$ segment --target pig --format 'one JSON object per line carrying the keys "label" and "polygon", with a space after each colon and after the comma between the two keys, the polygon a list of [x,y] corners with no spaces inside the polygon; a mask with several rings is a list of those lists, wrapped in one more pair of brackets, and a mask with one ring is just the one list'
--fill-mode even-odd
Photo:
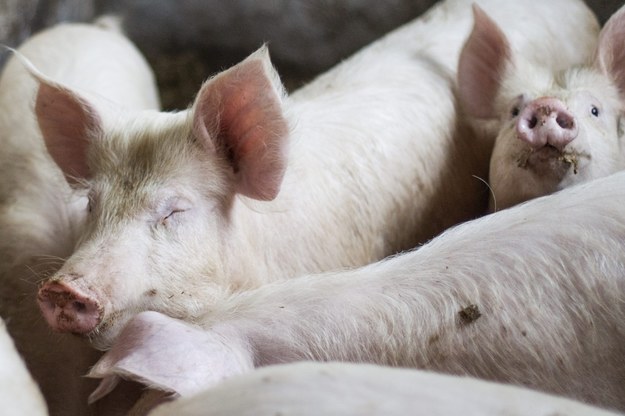
{"label": "pig", "polygon": [[[19,49],[19,55],[10,57],[0,77],[0,232],[0,315],[6,319],[7,327],[46,399],[51,415],[71,415],[122,414],[134,401],[129,391],[102,405],[87,407],[86,398],[96,385],[82,377],[101,355],[80,339],[64,334],[53,333],[41,315],[36,300],[39,282],[59,269],[64,259],[72,253],[86,214],[87,198],[81,190],[70,188],[61,171],[48,154],[34,112],[34,103],[38,83],[20,61],[23,56],[51,80],[81,91],[105,112],[111,102],[136,110],[159,109],[159,100],[153,74],[142,55],[122,34],[113,17],[103,17],[94,24],[62,24],[43,31],[26,41]],[[124,403],[122,396],[128,396],[127,405],[116,414],[116,409]]]}
{"label": "pig", "polygon": [[28,371],[22,359],[18,353],[12,340],[7,331],[6,325],[2,319],[0,319],[0,407],[4,416],[21,416],[25,415],[40,416],[45,416],[48,414],[45,402],[41,393]]}
{"label": "pig", "polygon": [[[37,297],[43,314],[53,329],[86,336],[96,349],[109,349],[126,322],[138,312],[152,310],[194,323],[206,306],[215,305],[234,293],[303,274],[360,266],[422,243],[453,224],[483,214],[488,196],[478,177],[485,177],[488,163],[483,144],[458,114],[455,93],[455,71],[461,47],[471,28],[470,0],[442,1],[423,16],[369,46],[287,97],[265,46],[238,64],[205,82],[189,110],[172,113],[121,112],[113,122],[104,122],[86,98],[40,80],[36,109],[48,150],[68,179],[86,187],[90,200],[85,229],[73,254],[58,272],[43,284]],[[532,49],[534,54],[552,57],[554,66],[585,59],[595,41],[597,26],[593,15],[582,1],[535,1],[511,4],[502,0],[484,0],[480,4],[513,27],[519,16],[538,16],[530,37],[540,38],[553,27],[555,46],[565,39],[576,39],[576,48],[563,48],[557,56],[551,52],[552,45]],[[547,15],[566,6],[568,14],[556,22]],[[528,36],[511,30],[511,35],[521,43],[528,42]],[[58,117],[57,104],[73,110]]]}
{"label": "pig", "polygon": [[244,376],[240,376],[190,398],[180,399],[155,409],[149,416],[271,416],[279,414],[305,416],[311,415],[359,416],[365,414],[369,416],[415,415],[434,416],[524,416],[572,415],[605,416],[619,414],[570,400],[533,391],[523,388],[479,380],[474,378],[444,375],[430,372],[362,364],[305,362],[286,365],[269,366]]}
{"label": "pig", "polygon": [[489,183],[493,192],[489,210],[503,209],[526,200],[551,193],[580,182],[611,174],[625,167],[625,152],[623,145],[625,122],[625,55],[621,49],[625,39],[625,10],[622,6],[608,21],[601,32],[594,57],[588,63],[557,71],[525,60],[523,55],[516,52],[499,26],[484,13],[477,10],[474,29],[462,51],[459,63],[458,78],[460,98],[464,108],[472,117],[494,120],[499,130],[490,162]]}
{"label": "pig", "polygon": [[360,268],[299,277],[237,294],[216,306],[208,307],[198,326],[153,311],[140,313],[130,320],[113,346],[91,370],[90,376],[104,379],[90,399],[97,400],[113,388],[119,377],[140,381],[154,389],[184,397],[192,396],[233,376],[247,373],[258,367],[306,360],[353,362],[415,368],[519,385],[620,411],[625,411],[625,301],[625,210],[625,172],[618,172],[454,227],[418,249]]}

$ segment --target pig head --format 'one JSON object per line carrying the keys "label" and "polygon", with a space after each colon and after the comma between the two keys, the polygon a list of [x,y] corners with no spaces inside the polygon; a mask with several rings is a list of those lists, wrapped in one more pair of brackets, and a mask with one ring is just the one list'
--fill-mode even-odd
{"label": "pig head", "polygon": [[194,312],[230,292],[232,286],[221,260],[226,247],[230,205],[237,194],[260,200],[272,200],[279,191],[285,168],[285,141],[288,131],[281,107],[283,90],[264,47],[239,64],[206,82],[190,110],[177,113],[142,112],[135,114],[104,114],[75,92],[40,76],[36,112],[48,151],[73,186],[87,188],[89,201],[85,231],[74,253],[59,271],[41,286],[38,299],[43,315],[53,329],[88,336],[97,348],[107,348],[125,322],[137,312],[152,310],[193,321]]}
{"label": "pig head", "polygon": [[542,67],[540,62],[530,62],[513,50],[501,29],[479,7],[474,6],[475,27],[462,52],[459,64],[458,79],[461,102],[469,115],[477,118],[498,120],[499,130],[491,158],[489,180],[494,195],[490,205],[491,211],[507,207],[532,198],[552,193],[574,184],[607,175],[625,168],[625,151],[622,147],[625,104],[625,54],[622,47],[625,37],[625,8],[618,11],[607,23],[601,32],[594,59],[589,65],[570,68],[555,73]]}

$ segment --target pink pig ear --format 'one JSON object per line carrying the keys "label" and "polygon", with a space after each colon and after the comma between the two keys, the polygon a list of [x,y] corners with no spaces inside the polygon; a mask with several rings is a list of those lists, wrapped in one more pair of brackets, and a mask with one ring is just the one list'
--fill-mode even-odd
{"label": "pink pig ear", "polygon": [[47,148],[53,159],[61,169],[70,183],[74,182],[78,179],[89,177],[89,170],[87,162],[87,150],[90,137],[98,132],[101,128],[101,120],[94,108],[85,100],[69,89],[38,76],[39,86],[35,106],[35,114]]}
{"label": "pink pig ear", "polygon": [[595,62],[601,71],[608,76],[615,82],[619,89],[622,97],[625,97],[625,6],[622,6],[606,23],[600,33]]}
{"label": "pink pig ear", "polygon": [[283,87],[270,61],[266,46],[262,48],[237,65],[223,72],[205,83],[199,93],[194,105],[194,131],[207,150],[223,152],[228,158],[236,175],[238,193],[260,200],[270,200],[275,198],[278,194],[286,167],[286,142],[288,134],[288,124],[284,116],[282,108]]}
{"label": "pink pig ear", "polygon": [[509,43],[505,35],[494,21],[479,7],[479,6],[473,4],[474,27],[460,54],[458,73],[459,98],[464,109],[470,115],[481,118],[491,118],[495,116],[494,104],[504,73],[511,58],[511,51]]}

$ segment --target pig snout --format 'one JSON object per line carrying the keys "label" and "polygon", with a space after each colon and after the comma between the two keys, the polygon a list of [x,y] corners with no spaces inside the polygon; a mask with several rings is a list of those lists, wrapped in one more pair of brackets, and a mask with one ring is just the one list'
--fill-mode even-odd
{"label": "pig snout", "polygon": [[69,332],[77,334],[86,334],[94,330],[100,322],[102,318],[102,309],[99,302],[94,297],[64,283],[60,282],[47,282],[40,289],[38,295],[38,302],[43,315],[50,326],[55,330],[62,332]]}
{"label": "pig snout", "polygon": [[549,145],[561,150],[569,143],[576,138],[578,131],[577,123],[574,116],[566,108],[563,102],[557,99],[547,97],[536,99],[525,107],[519,116],[516,127],[518,138],[536,149]]}

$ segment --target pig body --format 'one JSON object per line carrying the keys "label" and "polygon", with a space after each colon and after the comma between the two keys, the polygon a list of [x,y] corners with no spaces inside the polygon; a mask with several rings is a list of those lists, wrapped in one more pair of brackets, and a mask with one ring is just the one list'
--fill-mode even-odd
{"label": "pig body", "polygon": [[403,415],[446,416],[464,415],[471,416],[545,416],[559,414],[574,416],[605,416],[617,414],[577,402],[517,387],[478,380],[473,378],[443,375],[429,372],[361,364],[333,363],[312,363],[308,362],[268,367],[227,381],[220,385],[194,396],[178,400],[155,409],[149,416],[177,415],[182,416],[264,416],[283,414],[304,416],[309,415],[330,414],[338,416],[358,415],[381,416]]}
{"label": "pig body", "polygon": [[621,51],[625,36],[625,9],[621,9],[606,24],[599,37],[599,41],[594,57],[587,64],[558,71],[528,61],[512,47],[500,28],[483,13],[477,14],[475,28],[462,53],[458,72],[460,94],[467,112],[475,117],[496,119],[500,130],[495,142],[490,165],[489,182],[493,192],[490,209],[505,208],[520,202],[557,191],[574,184],[607,175],[625,168],[625,152],[623,145],[625,122],[625,55]]}
{"label": "pig body", "polygon": [[[42,82],[38,98],[39,118],[51,154],[68,177],[79,176],[89,187],[91,213],[79,246],[60,271],[41,288],[39,299],[42,310],[52,328],[87,335],[97,348],[108,348],[129,318],[142,310],[153,310],[193,322],[201,311],[232,293],[300,274],[366,264],[423,242],[454,223],[482,214],[487,196],[476,177],[486,173],[484,150],[488,141],[476,140],[458,115],[454,92],[454,75],[460,49],[471,27],[470,0],[442,1],[426,15],[388,35],[287,98],[264,49],[205,83],[190,110],[172,114],[120,114],[115,123],[101,122],[87,101]],[[577,40],[575,49],[534,48],[531,53],[552,58],[554,67],[582,60],[595,42],[596,21],[582,1],[512,3],[484,0],[482,6],[511,25],[510,37],[525,45],[528,33],[539,39],[549,32],[557,46],[570,37]],[[59,133],[64,125],[45,116],[58,97],[69,102],[76,113],[65,121],[89,138],[88,142]],[[535,32],[513,27],[520,16],[537,16]],[[546,16],[564,7],[569,12],[557,22]],[[78,148],[72,157],[53,149]]]}
{"label": "pig body", "polygon": [[[130,321],[111,351],[92,369],[91,375],[106,379],[94,398],[101,396],[117,375],[133,378],[166,391],[190,396],[235,374],[246,372],[255,367],[303,360],[364,362],[418,368],[520,385],[614,409],[625,410],[625,369],[623,365],[625,326],[625,260],[622,255],[625,232],[625,220],[622,206],[625,200],[625,173],[617,173],[457,226],[414,251],[358,269],[298,278],[238,294],[209,311],[203,319],[204,330],[153,312],[143,312]],[[175,341],[167,334],[177,333]]]}
{"label": "pig body", "polygon": [[[0,78],[0,211],[0,285],[0,315],[6,319],[8,329],[45,397],[52,415],[116,414],[116,406],[121,411],[124,401],[118,397],[106,404],[87,409],[86,397],[94,387],[92,382],[82,377],[100,355],[80,339],[64,334],[53,333],[41,315],[36,300],[39,282],[59,269],[66,257],[73,252],[86,211],[87,199],[85,193],[70,188],[61,171],[50,157],[45,147],[33,109],[38,83],[14,55],[6,65]],[[111,20],[103,19],[98,22],[108,27],[82,24],[63,24],[37,34],[19,48],[19,52],[48,77],[81,91],[105,112],[111,102],[136,110],[158,109],[159,104],[152,72],[138,50],[120,33],[111,26]]]}
{"label": "pig body", "polygon": [[4,321],[0,318],[0,405],[3,415],[10,416],[20,416],[24,415],[41,416],[47,415],[47,409],[43,397],[36,384],[29,373],[22,359],[18,353],[8,332]]}

